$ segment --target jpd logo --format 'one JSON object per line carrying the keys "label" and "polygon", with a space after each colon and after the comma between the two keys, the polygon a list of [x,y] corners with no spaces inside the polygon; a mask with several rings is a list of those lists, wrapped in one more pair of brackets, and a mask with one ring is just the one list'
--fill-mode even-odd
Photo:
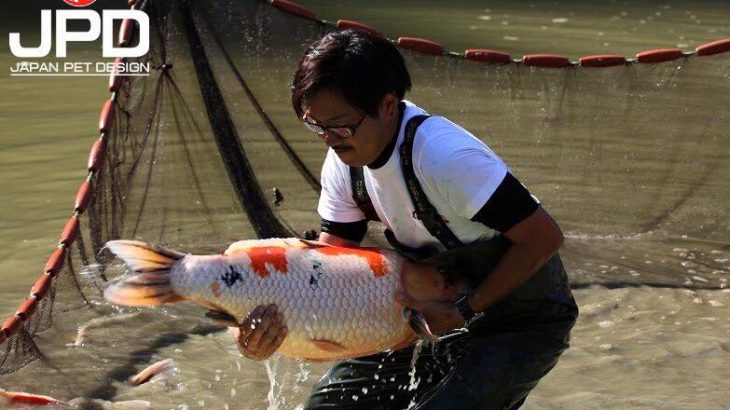
{"label": "jpd logo", "polygon": [[[41,44],[36,47],[24,47],[20,41],[20,33],[14,32],[9,34],[9,46],[13,55],[22,58],[41,58],[50,54],[53,46],[54,29],[55,25],[55,35],[56,57],[64,59],[67,55],[67,42],[93,42],[101,36],[103,40],[103,57],[139,57],[147,53],[149,48],[150,24],[147,14],[139,10],[103,10],[101,16],[96,10],[86,9],[76,10],[55,10],[55,16],[51,10],[41,10]],[[138,24],[139,42],[136,47],[114,47],[114,20],[133,20]],[[85,21],[89,28],[83,31],[68,31],[67,22],[72,20]],[[96,0],[63,0],[67,3],[81,7],[92,3]]]}

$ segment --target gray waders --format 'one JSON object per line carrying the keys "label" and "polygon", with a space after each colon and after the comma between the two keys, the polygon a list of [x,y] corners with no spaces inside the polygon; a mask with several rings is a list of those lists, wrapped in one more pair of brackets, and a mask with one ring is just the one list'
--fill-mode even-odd
{"label": "gray waders", "polygon": [[[576,320],[578,313],[560,257],[556,254],[523,285],[488,310],[483,317],[471,323],[467,332],[452,332],[441,337],[438,343],[412,346],[406,348],[343,361],[331,368],[315,385],[304,409],[379,409],[384,410],[413,408],[421,410],[472,409],[517,409],[523,404],[528,394],[555,365],[562,352],[568,348],[569,333]],[[386,236],[393,247],[407,257],[437,266],[448,275],[461,275],[474,287],[479,284],[500,260],[511,244],[502,236],[483,242],[462,245],[427,199],[415,177],[410,159],[415,130],[427,116],[416,116],[406,124],[406,137],[401,149],[402,166],[417,216],[430,231],[448,250],[438,253],[428,249],[412,249],[399,244],[391,232],[386,230]],[[355,201],[371,220],[378,220],[366,192],[361,168],[350,168]]]}

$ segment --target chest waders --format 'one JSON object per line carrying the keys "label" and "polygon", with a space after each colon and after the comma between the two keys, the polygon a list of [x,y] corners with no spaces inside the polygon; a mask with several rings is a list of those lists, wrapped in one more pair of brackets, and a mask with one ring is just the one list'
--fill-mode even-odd
{"label": "chest waders", "polygon": [[[568,347],[569,335],[578,313],[560,257],[556,254],[524,284],[489,309],[482,318],[471,323],[468,332],[455,332],[442,336],[438,343],[417,353],[414,346],[340,362],[330,369],[314,387],[305,409],[395,410],[415,407],[420,410],[518,409],[540,379],[556,364],[559,356]],[[414,208],[414,215],[447,250],[442,252],[430,247],[412,248],[399,243],[391,231],[386,229],[385,235],[392,247],[408,258],[437,266],[448,275],[457,275],[466,278],[472,288],[476,287],[499,262],[511,245],[510,241],[501,235],[486,241],[463,244],[428,200],[414,172],[412,160],[412,150],[417,128],[429,116],[421,115],[410,119],[406,125],[404,141],[400,147],[401,167]],[[369,220],[380,221],[367,192],[362,168],[350,167],[353,200]]]}

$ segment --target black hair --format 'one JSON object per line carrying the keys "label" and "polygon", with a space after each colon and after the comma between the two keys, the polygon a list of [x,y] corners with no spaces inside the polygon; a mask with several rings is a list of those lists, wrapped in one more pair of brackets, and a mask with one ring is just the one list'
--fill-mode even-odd
{"label": "black hair", "polygon": [[292,82],[292,104],[297,115],[301,118],[308,99],[323,89],[330,89],[341,94],[349,104],[370,116],[377,117],[379,104],[387,93],[393,92],[401,101],[411,86],[411,80],[403,58],[396,46],[384,37],[363,30],[349,29],[342,31],[330,32],[310,46],[300,60]]}

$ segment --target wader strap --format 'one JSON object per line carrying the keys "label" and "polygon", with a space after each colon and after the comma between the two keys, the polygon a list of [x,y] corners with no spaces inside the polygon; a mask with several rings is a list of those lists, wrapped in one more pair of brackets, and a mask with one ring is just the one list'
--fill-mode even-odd
{"label": "wader strap", "polygon": [[358,207],[362,210],[368,220],[373,221],[380,221],[380,220],[374,208],[366,188],[363,169],[362,167],[352,167],[351,165],[350,170],[351,185],[353,193],[353,199]]}
{"label": "wader strap", "polygon": [[429,201],[416,177],[413,167],[412,152],[416,131],[422,122],[429,117],[426,115],[419,115],[411,118],[406,125],[404,139],[404,141],[400,147],[401,166],[407,188],[415,209],[414,216],[422,222],[429,233],[448,249],[452,249],[463,245],[462,243],[451,230],[441,216]]}

